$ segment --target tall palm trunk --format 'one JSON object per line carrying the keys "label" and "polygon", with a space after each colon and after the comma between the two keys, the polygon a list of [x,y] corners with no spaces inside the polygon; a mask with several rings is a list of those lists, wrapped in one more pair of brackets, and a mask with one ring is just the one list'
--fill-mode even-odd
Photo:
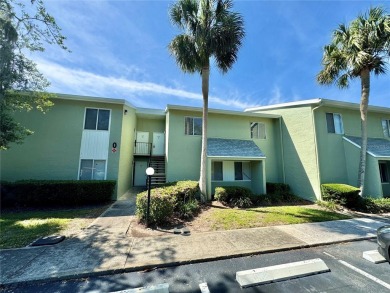
{"label": "tall palm trunk", "polygon": [[208,108],[208,104],[209,82],[209,77],[210,73],[209,60],[206,65],[202,69],[202,84],[203,106],[202,131],[202,142],[201,155],[200,176],[199,183],[201,195],[202,202],[205,202],[207,199],[206,173],[207,159],[207,128]]}
{"label": "tall palm trunk", "polygon": [[369,69],[363,69],[360,76],[361,78],[361,101],[360,105],[361,123],[361,133],[362,143],[360,157],[358,180],[358,184],[360,188],[360,195],[362,196],[364,195],[365,177],[366,162],[367,142],[367,116],[369,99],[370,85],[370,73]]}

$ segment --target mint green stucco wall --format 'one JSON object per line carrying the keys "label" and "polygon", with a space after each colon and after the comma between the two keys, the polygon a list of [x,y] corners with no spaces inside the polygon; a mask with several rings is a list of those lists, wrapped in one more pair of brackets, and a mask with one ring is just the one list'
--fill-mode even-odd
{"label": "mint green stucco wall", "polygon": [[121,135],[121,143],[119,151],[119,161],[118,184],[118,189],[117,196],[119,197],[125,193],[132,185],[133,173],[133,160],[135,133],[137,127],[136,122],[137,121],[135,111],[134,109],[126,106],[124,106],[124,110],[127,110],[127,114],[123,116],[122,130]]}
{"label": "mint green stucco wall", "polygon": [[17,121],[34,131],[34,134],[26,138],[22,145],[12,144],[10,149],[6,151],[1,151],[1,179],[10,181],[26,179],[51,179],[74,180],[78,179],[81,138],[83,130],[85,107],[111,109],[111,114],[110,135],[108,148],[107,179],[118,180],[119,153],[111,153],[111,144],[115,141],[119,147],[121,143],[122,122],[123,110],[123,105],[115,104],[92,102],[86,102],[74,100],[65,100],[57,98],[53,100],[55,105],[45,114],[35,110],[28,112],[16,113],[15,117]]}
{"label": "mint green stucco wall", "polygon": [[[285,180],[295,194],[306,199],[314,201],[321,196],[317,160],[316,155],[317,151],[316,148],[314,130],[314,123],[312,117],[312,110],[310,105],[305,105],[292,108],[277,109],[261,111],[261,112],[282,115],[282,127],[283,153],[285,173]],[[267,168],[269,164],[267,160],[266,164]],[[267,176],[267,181],[270,181]]]}
{"label": "mint green stucco wall", "polygon": [[[281,151],[279,141],[279,123],[277,119],[233,115],[209,113],[208,126],[208,137],[234,139],[250,139],[250,122],[263,122],[266,126],[267,139],[263,140],[259,139],[254,140],[266,156],[266,175],[267,181],[278,182],[282,182],[283,178],[282,171]],[[170,110],[167,116],[167,135],[169,142],[167,157],[167,181],[186,180],[199,180],[200,164],[201,136],[197,136],[185,135],[185,117],[202,117],[201,112],[196,112],[176,110]],[[210,169],[210,163],[207,169]]]}
{"label": "mint green stucco wall", "polygon": [[149,132],[149,142],[152,142],[153,138],[153,132],[165,133],[165,117],[153,118],[143,118],[137,117],[137,126],[136,131]]}
{"label": "mint green stucco wall", "polygon": [[[320,169],[321,179],[321,183],[345,183],[357,187],[359,162],[360,158],[360,148],[351,144],[343,139],[344,135],[361,137],[360,116],[359,110],[323,106],[315,110],[315,116]],[[367,158],[365,182],[365,194],[370,196],[377,197],[382,195],[382,188],[380,182],[378,161],[367,153]],[[375,138],[384,138],[381,124],[381,120],[387,116],[385,114],[372,112],[368,111],[367,125],[368,137]],[[327,132],[326,113],[336,113],[341,114],[344,130],[344,134],[336,134]]]}

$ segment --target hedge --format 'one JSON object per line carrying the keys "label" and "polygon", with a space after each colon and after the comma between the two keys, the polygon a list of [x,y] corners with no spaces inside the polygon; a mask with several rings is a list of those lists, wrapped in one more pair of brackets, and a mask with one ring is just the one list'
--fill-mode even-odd
{"label": "hedge", "polygon": [[291,192],[290,186],[287,184],[281,183],[277,183],[267,182],[266,184],[267,194],[277,195],[281,195],[290,194]]}
{"label": "hedge", "polygon": [[227,186],[225,187],[216,187],[214,196],[215,200],[219,201],[224,204],[230,206],[241,207],[239,208],[249,207],[253,204],[250,198],[254,195],[253,194],[249,188],[238,186]]}
{"label": "hedge", "polygon": [[89,181],[69,180],[61,180],[57,181],[47,180],[23,180],[25,181],[7,182],[1,182],[1,203],[2,207],[36,207],[59,206],[75,206],[100,203],[109,202],[115,189],[116,181],[112,180],[93,180]]}
{"label": "hedge", "polygon": [[332,201],[338,204],[340,204],[351,208],[356,207],[359,203],[360,199],[359,192],[360,192],[359,188],[344,184],[321,184],[322,199],[326,201]]}
{"label": "hedge", "polygon": [[[196,199],[200,196],[199,186],[197,181],[179,181],[177,182],[170,183],[161,187],[155,188],[151,190],[150,212],[149,219],[149,224],[161,224],[169,222],[175,213],[179,218],[187,218],[192,216],[200,209]],[[146,221],[147,209],[147,203],[148,191],[143,192],[138,194],[136,202],[137,214],[141,221]]]}

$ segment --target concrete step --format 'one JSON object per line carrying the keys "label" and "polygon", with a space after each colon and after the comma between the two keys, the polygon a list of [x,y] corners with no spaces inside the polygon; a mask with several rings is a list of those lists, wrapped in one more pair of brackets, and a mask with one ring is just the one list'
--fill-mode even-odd
{"label": "concrete step", "polygon": [[263,284],[306,276],[325,272],[329,272],[330,270],[326,265],[320,258],[290,263],[243,271],[237,272],[236,275],[236,279],[242,288]]}

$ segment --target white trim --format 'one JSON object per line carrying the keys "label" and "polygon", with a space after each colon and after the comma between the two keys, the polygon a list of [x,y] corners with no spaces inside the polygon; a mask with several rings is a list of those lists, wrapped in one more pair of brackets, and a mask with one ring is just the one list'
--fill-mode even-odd
{"label": "white trim", "polygon": [[228,158],[230,160],[242,160],[246,161],[251,160],[263,160],[267,158],[265,157],[242,157],[226,156],[207,156],[208,158],[219,159],[224,159]]}
{"label": "white trim", "polygon": [[117,104],[125,105],[134,109],[138,109],[136,107],[126,100],[124,99],[108,98],[102,97],[84,96],[65,94],[57,93],[53,93],[54,96],[53,99],[73,100],[77,101],[94,102],[102,103]]}
{"label": "white trim", "polygon": [[[237,111],[227,110],[209,108],[207,113],[216,114],[234,115],[239,116],[253,117],[262,118],[278,118],[282,116],[280,115],[274,114],[254,113]],[[176,105],[172,105],[168,104],[165,110],[165,112],[169,112],[171,110],[189,111],[196,112],[202,112],[203,108],[197,107],[192,107]]]}
{"label": "white trim", "polygon": [[249,112],[261,110],[266,110],[280,108],[294,107],[297,106],[314,104],[318,104],[323,100],[321,99],[311,99],[309,100],[298,101],[292,102],[283,103],[272,105],[262,106],[250,108],[245,109],[244,112]]}
{"label": "white trim", "polygon": [[[359,148],[360,150],[361,148],[361,146],[360,146],[354,142],[344,136],[343,135],[343,139],[347,141],[353,145]],[[369,151],[366,152],[373,157],[378,158],[390,158],[390,156],[378,156]]]}
{"label": "white trim", "polygon": [[[244,110],[245,112],[249,112],[265,110],[277,109],[284,108],[301,106],[308,105],[320,105],[331,106],[341,108],[353,109],[358,110],[360,109],[360,104],[356,103],[346,102],[320,98],[316,98],[318,99],[313,99],[297,101],[272,105],[262,106],[250,108]],[[386,113],[390,113],[390,108],[386,107],[378,106],[373,106],[369,105],[367,110],[374,112]]]}

